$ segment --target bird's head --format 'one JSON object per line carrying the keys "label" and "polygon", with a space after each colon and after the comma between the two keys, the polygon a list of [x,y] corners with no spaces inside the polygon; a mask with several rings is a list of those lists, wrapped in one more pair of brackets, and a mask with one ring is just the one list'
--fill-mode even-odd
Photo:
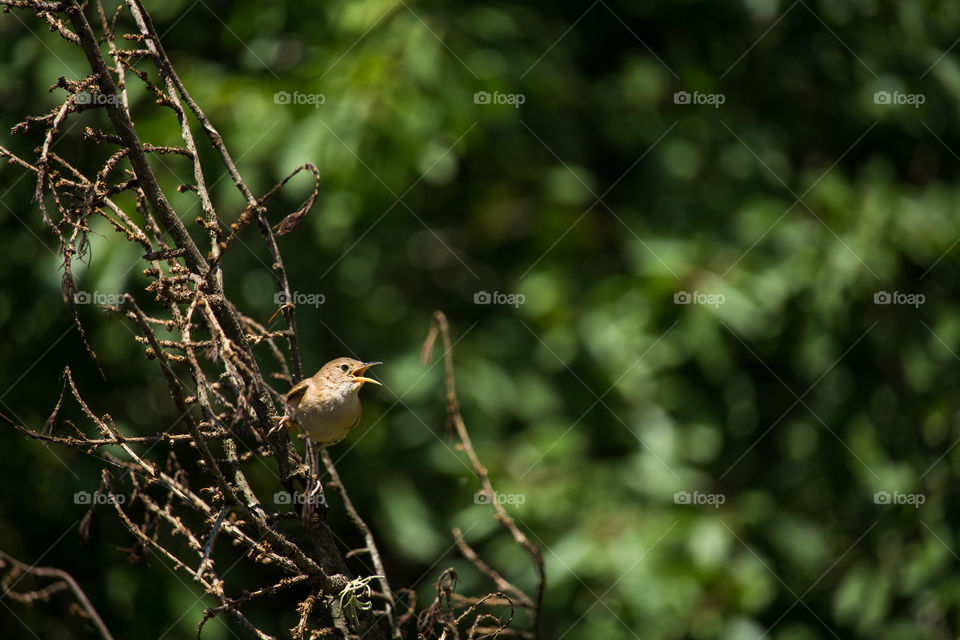
{"label": "bird's head", "polygon": [[367,369],[375,365],[382,364],[381,362],[364,362],[351,358],[343,357],[328,362],[320,370],[318,375],[323,379],[332,383],[337,387],[348,392],[356,392],[366,382],[381,386],[381,383],[371,378],[363,376]]}

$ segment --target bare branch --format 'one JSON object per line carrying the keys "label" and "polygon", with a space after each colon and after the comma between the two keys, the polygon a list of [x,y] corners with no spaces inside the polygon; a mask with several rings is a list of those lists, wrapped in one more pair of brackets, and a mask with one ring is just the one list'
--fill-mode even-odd
{"label": "bare branch", "polygon": [[[28,565],[15,559],[0,549],[0,569],[7,568],[8,572],[3,579],[3,596],[29,604],[37,600],[47,600],[52,593],[63,588],[69,588],[104,640],[114,640],[112,635],[80,586],[69,573],[57,568]],[[23,575],[27,575],[56,580],[44,589],[30,593],[19,593],[12,590],[14,585],[18,582]]]}
{"label": "bare branch", "polygon": [[[448,425],[452,425],[460,441],[460,447],[466,454],[474,470],[481,482],[482,488],[491,498],[495,495],[487,470],[480,461],[473,447],[472,442],[461,414],[455,387],[453,358],[449,327],[445,314],[437,310],[433,317],[433,322],[422,351],[422,360],[428,361],[437,336],[441,337],[444,349],[445,381],[447,407]],[[545,585],[545,570],[541,550],[522,533],[497,500],[491,499],[489,503],[494,510],[496,519],[511,535],[518,545],[525,549],[533,561],[538,578],[537,596],[534,607],[534,636],[538,637]],[[510,592],[517,588],[511,586]]]}

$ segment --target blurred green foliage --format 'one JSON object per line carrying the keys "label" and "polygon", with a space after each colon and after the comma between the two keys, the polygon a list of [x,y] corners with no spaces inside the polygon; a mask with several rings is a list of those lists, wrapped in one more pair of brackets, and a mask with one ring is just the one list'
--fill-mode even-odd
{"label": "blurred green foliage", "polygon": [[[357,505],[376,529],[394,587],[415,586],[423,603],[444,567],[458,567],[466,594],[491,588],[451,547],[454,526],[512,581],[532,588],[531,564],[473,500],[477,480],[445,441],[441,366],[420,366],[417,356],[434,308],[445,310],[455,330],[458,387],[467,424],[499,491],[526,499],[507,509],[545,553],[548,575],[544,638],[804,639],[825,637],[954,638],[960,628],[956,492],[951,488],[960,459],[955,394],[960,322],[948,303],[957,283],[960,58],[953,46],[960,23],[958,3],[867,0],[555,4],[438,2],[231,3],[172,1],[148,4],[182,79],[221,132],[254,193],[262,193],[301,163],[316,162],[323,176],[322,196],[298,232],[280,239],[293,289],[326,298],[297,312],[308,370],[340,354],[382,360],[383,388],[367,394],[360,431],[332,451]],[[154,433],[177,418],[155,364],[146,362],[126,323],[84,306],[80,314],[108,377],[97,376],[60,294],[60,257],[32,199],[33,179],[16,167],[0,169],[3,358],[0,411],[37,429],[57,402],[62,367],[70,365],[94,411],[110,413],[125,433]],[[154,556],[129,565],[130,537],[104,509],[94,518],[90,542],[79,541],[73,492],[96,488],[100,459],[42,445],[0,428],[0,547],[25,561],[66,568],[81,582],[117,637],[185,637],[194,633],[204,605],[191,581]],[[59,75],[80,79],[87,68],[77,52],[26,13],[0,18],[0,109],[6,127],[57,104],[63,91],[46,92]],[[225,260],[226,288],[245,314],[266,321],[276,307],[268,254],[251,228]],[[145,282],[137,252],[101,224],[76,282],[85,291],[138,290]],[[1,600],[0,625],[10,637],[77,638],[77,620]],[[138,132],[156,145],[177,143],[176,121],[135,88]],[[92,174],[103,157],[82,144],[83,125],[108,126],[100,113],[70,120],[56,147]],[[243,202],[207,147],[203,149],[219,214],[226,224],[236,219]],[[311,188],[305,176],[294,180],[269,207],[274,222],[296,208]],[[170,195],[191,173],[182,158],[154,160]],[[874,304],[876,293],[924,294],[922,305]],[[474,304],[480,291],[523,295],[521,305]],[[523,95],[521,106],[475,103],[480,92]],[[724,95],[722,105],[675,103],[677,92]],[[723,304],[674,304],[680,291],[723,296]],[[875,503],[877,492],[925,496],[923,505]],[[922,106],[877,103],[881,93],[925,96]],[[200,214],[194,197],[170,197],[186,222]],[[3,142],[28,157],[41,131]],[[721,495],[722,505],[675,503],[682,490],[696,497]],[[231,638],[230,622],[206,625],[204,638]],[[330,523],[349,541],[353,533],[335,504]],[[260,613],[292,627],[292,606]],[[261,486],[271,492],[272,472],[250,465]],[[293,104],[295,93],[323,96],[323,104]]]}

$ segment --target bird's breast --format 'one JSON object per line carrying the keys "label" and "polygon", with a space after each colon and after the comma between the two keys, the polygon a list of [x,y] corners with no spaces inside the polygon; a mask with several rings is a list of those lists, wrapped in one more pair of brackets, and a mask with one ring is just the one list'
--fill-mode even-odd
{"label": "bird's breast", "polygon": [[342,395],[322,392],[312,386],[298,407],[294,417],[295,421],[314,443],[321,446],[329,446],[343,439],[359,420],[361,409],[359,398],[356,393]]}

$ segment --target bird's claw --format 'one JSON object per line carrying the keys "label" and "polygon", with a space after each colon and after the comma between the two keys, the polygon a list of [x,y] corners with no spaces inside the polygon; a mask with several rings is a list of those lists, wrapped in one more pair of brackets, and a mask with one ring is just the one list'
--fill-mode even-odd
{"label": "bird's claw", "polygon": [[289,415],[285,415],[267,432],[267,436],[270,436],[282,428],[286,424],[289,422]]}

